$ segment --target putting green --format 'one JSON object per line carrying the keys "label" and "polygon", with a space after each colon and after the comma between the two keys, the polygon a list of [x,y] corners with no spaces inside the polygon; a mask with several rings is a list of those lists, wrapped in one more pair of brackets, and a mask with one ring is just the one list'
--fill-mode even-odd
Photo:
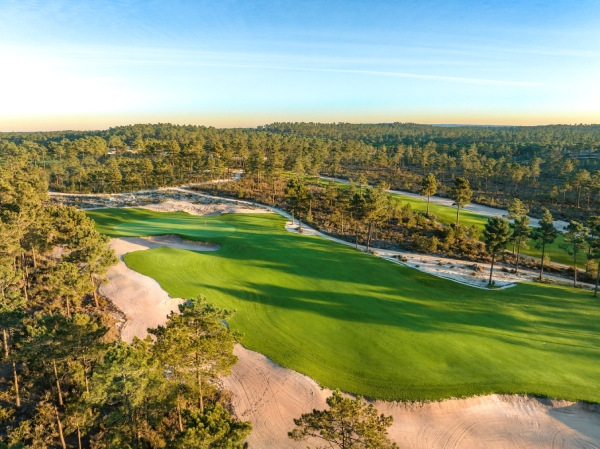
{"label": "putting green", "polygon": [[[487,291],[458,284],[380,259],[319,237],[291,234],[284,229],[285,219],[275,214],[248,215],[238,214],[218,217],[190,217],[187,223],[200,229],[204,220],[224,223],[237,231],[228,235],[214,235],[205,239],[223,245],[219,251],[207,253],[161,248],[127,254],[124,260],[132,269],[154,278],[172,297],[193,297],[202,293],[219,306],[238,311],[228,324],[245,334],[243,345],[266,355],[277,363],[308,375],[324,386],[382,399],[409,400],[435,399],[493,393],[524,393],[576,400],[600,402],[600,302],[589,293],[569,288],[526,283],[506,290]],[[155,233],[158,217],[165,226],[164,234],[178,233],[181,214],[168,214],[126,209],[93,211],[88,214],[96,220],[99,231],[115,236],[123,235],[122,224],[133,220],[140,235]],[[139,224],[148,222],[148,230]]]}

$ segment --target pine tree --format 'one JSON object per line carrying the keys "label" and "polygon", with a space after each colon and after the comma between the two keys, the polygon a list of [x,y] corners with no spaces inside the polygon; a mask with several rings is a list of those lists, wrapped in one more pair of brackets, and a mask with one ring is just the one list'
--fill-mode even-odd
{"label": "pine tree", "polygon": [[529,238],[530,234],[530,230],[529,225],[530,221],[529,216],[525,215],[514,219],[515,220],[510,225],[512,232],[511,239],[514,243],[517,249],[516,271],[518,274],[520,257],[521,248],[527,249],[527,242]]}
{"label": "pine tree", "polygon": [[309,209],[312,196],[303,181],[296,177],[290,180],[285,190],[285,195],[292,212],[292,225],[294,220],[294,214],[298,215],[299,228],[302,232],[302,216]]}
{"label": "pine tree", "polygon": [[535,247],[542,250],[541,264],[539,278],[541,281],[542,279],[544,266],[545,250],[546,245],[553,243],[558,235],[558,232],[554,225],[552,215],[548,209],[544,208],[544,213],[539,223],[539,227],[535,228],[531,231],[531,238],[536,242]]}
{"label": "pine tree", "polygon": [[459,222],[459,216],[460,208],[465,206],[471,202],[472,197],[473,193],[470,187],[469,181],[465,178],[457,177],[453,186],[450,191],[450,196],[454,201],[454,205],[457,207],[456,224],[457,226]]}
{"label": "pine tree", "polygon": [[437,190],[437,181],[435,176],[433,173],[429,173],[426,177],[424,177],[421,184],[420,195],[427,196],[427,208],[426,213],[429,217],[430,203],[430,197],[436,194]]}
{"label": "pine tree", "polygon": [[207,303],[204,297],[199,297],[179,306],[180,314],[171,313],[166,326],[160,326],[149,331],[156,337],[154,351],[167,369],[172,370],[179,382],[183,382],[188,390],[195,394],[200,412],[204,411],[205,398],[208,391],[213,390],[210,382],[219,376],[228,374],[237,361],[237,357],[233,353],[234,344],[239,335],[228,329],[225,321],[234,314]]}
{"label": "pine tree", "polygon": [[497,257],[500,254],[505,250],[507,241],[511,235],[511,229],[508,221],[502,218],[496,217],[490,217],[486,224],[483,232],[486,242],[486,249],[492,258],[490,270],[489,286],[493,285],[492,278],[493,280],[493,274],[494,264]]}
{"label": "pine tree", "polygon": [[573,256],[574,284],[575,288],[577,285],[577,274],[578,270],[577,263],[577,254],[585,248],[586,237],[587,237],[589,231],[582,223],[572,220],[565,230],[564,239],[564,243],[560,245],[561,249],[565,250],[568,254]]}
{"label": "pine tree", "polygon": [[186,423],[186,430],[176,437],[174,447],[180,449],[211,449],[215,448],[232,449],[244,449],[249,446],[244,441],[250,433],[252,429],[251,423],[239,421],[232,417],[230,413],[220,404],[216,403],[207,407],[204,412],[197,410],[184,410],[184,416]]}
{"label": "pine tree", "polygon": [[370,247],[372,231],[379,224],[385,221],[387,218],[388,195],[386,191],[389,186],[384,183],[379,183],[376,187],[372,188],[369,187],[365,189],[363,210],[361,214],[360,214],[367,224],[367,235],[366,250],[369,251]]}
{"label": "pine tree", "polygon": [[393,422],[393,416],[379,415],[374,406],[360,397],[355,399],[344,398],[339,391],[335,391],[327,400],[329,410],[315,410],[311,413],[304,414],[299,418],[294,420],[296,427],[293,431],[289,432],[288,436],[295,441],[301,441],[310,437],[321,439],[328,444],[322,448],[356,449],[392,449],[397,448],[396,444],[390,441],[387,435],[387,429]]}

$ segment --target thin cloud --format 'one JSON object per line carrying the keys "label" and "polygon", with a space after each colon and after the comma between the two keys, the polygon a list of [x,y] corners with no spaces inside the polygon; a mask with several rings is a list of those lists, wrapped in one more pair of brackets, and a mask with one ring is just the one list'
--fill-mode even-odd
{"label": "thin cloud", "polygon": [[[188,66],[234,68],[242,68],[260,70],[273,70],[303,72],[338,73],[384,77],[412,79],[480,85],[515,86],[542,86],[546,83],[527,81],[494,79],[471,77],[463,77],[394,71],[325,67],[312,67],[295,65],[294,60],[300,59],[302,63],[321,65],[327,59],[302,56],[276,55],[256,55],[192,51],[186,50],[146,49],[123,48],[121,49],[78,49],[64,52],[60,55],[42,57],[60,65],[103,64],[148,65],[175,66]],[[374,61],[356,59],[350,60],[345,58],[337,60],[333,58],[337,64],[359,63],[364,66]],[[260,61],[262,59],[265,64],[253,64],[242,61],[236,63],[235,59]],[[31,55],[27,56],[21,53],[20,58],[25,59],[39,60],[39,55]],[[269,62],[282,59],[291,64],[274,64]]]}
{"label": "thin cloud", "polygon": [[207,63],[202,65],[209,66],[239,68],[262,69],[293,71],[317,72],[336,73],[345,73],[386,77],[406,78],[449,82],[485,85],[529,86],[541,86],[545,83],[522,81],[499,80],[463,77],[456,77],[440,75],[431,75],[401,72],[383,71],[348,69],[318,68],[290,67],[285,66],[263,65],[235,64],[221,64]]}

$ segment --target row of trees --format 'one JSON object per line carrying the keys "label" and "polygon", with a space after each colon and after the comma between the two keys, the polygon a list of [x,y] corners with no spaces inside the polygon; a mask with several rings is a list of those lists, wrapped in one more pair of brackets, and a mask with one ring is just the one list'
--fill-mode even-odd
{"label": "row of trees", "polygon": [[[306,180],[292,176],[277,204],[290,210],[293,219],[298,216],[301,231],[303,217],[330,233],[352,240],[358,245],[363,240],[368,252],[371,248],[374,235],[378,236],[378,246],[385,245],[386,240],[406,249],[414,249],[426,252],[444,251],[469,257],[482,257],[477,253],[485,249],[478,239],[480,234],[476,227],[468,228],[459,224],[458,211],[469,201],[470,193],[468,181],[458,178],[454,189],[457,208],[457,222],[452,226],[445,226],[436,221],[436,217],[428,212],[423,214],[411,210],[410,203],[403,206],[400,200],[387,193],[389,186],[382,182],[370,187],[365,180],[360,178],[348,188],[332,183],[322,187],[306,184]],[[429,187],[433,186],[433,190],[429,190],[430,194],[435,193],[435,177],[428,177]],[[253,190],[254,197],[260,199],[260,190]]]}
{"label": "row of trees", "polygon": [[[490,217],[483,232],[486,243],[486,248],[491,257],[492,263],[490,273],[489,284],[492,285],[494,263],[498,257],[506,251],[507,244],[513,243],[513,251],[517,250],[516,271],[518,272],[521,248],[525,247],[530,239],[534,241],[536,246],[542,252],[539,279],[542,280],[546,253],[546,246],[555,242],[559,234],[554,224],[552,215],[548,209],[544,209],[544,213],[538,227],[531,228],[529,224],[530,220],[527,215],[528,211],[520,200],[514,199],[509,210],[509,217],[513,219],[512,223],[501,217]],[[585,251],[588,262],[597,262],[600,258],[600,216],[590,216],[585,224],[572,220],[565,229],[564,242],[559,246],[573,257],[573,284],[577,287],[578,269],[577,255]],[[594,294],[596,298],[600,279],[600,270],[597,271]]]}

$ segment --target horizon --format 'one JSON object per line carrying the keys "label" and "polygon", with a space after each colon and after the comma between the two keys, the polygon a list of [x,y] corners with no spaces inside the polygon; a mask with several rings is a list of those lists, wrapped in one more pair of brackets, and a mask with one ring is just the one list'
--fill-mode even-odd
{"label": "horizon", "polygon": [[216,126],[204,124],[183,123],[179,123],[164,121],[156,122],[140,122],[124,124],[119,124],[101,128],[82,128],[48,129],[18,130],[6,131],[0,130],[0,134],[19,134],[57,132],[98,132],[107,131],[113,128],[141,125],[157,125],[161,124],[177,126],[191,126],[221,129],[249,129],[253,130],[276,123],[309,123],[335,125],[347,124],[356,125],[369,125],[404,124],[412,124],[421,126],[444,127],[481,127],[498,128],[539,127],[562,126],[600,126],[600,123],[551,123],[524,125],[510,124],[489,124],[461,123],[427,123],[407,121],[407,122],[392,121],[380,122],[350,122],[342,121],[328,122],[306,121],[275,121],[254,126]]}
{"label": "horizon", "polygon": [[3,100],[0,104],[0,132],[101,129],[133,123],[187,123],[223,128],[259,126],[271,122],[349,122],[358,123],[411,122],[427,124],[466,124],[490,126],[533,126],[557,123],[600,123],[600,91],[596,86],[600,73],[600,54],[596,45],[600,37],[600,3],[588,0],[577,3],[555,0],[547,2],[509,3],[429,0],[421,3],[413,0],[362,2],[292,2],[288,0],[264,4],[241,0],[219,4],[184,0],[170,5],[109,1],[99,6],[89,1],[55,0],[51,2],[0,0],[0,57],[8,69],[0,72]]}

